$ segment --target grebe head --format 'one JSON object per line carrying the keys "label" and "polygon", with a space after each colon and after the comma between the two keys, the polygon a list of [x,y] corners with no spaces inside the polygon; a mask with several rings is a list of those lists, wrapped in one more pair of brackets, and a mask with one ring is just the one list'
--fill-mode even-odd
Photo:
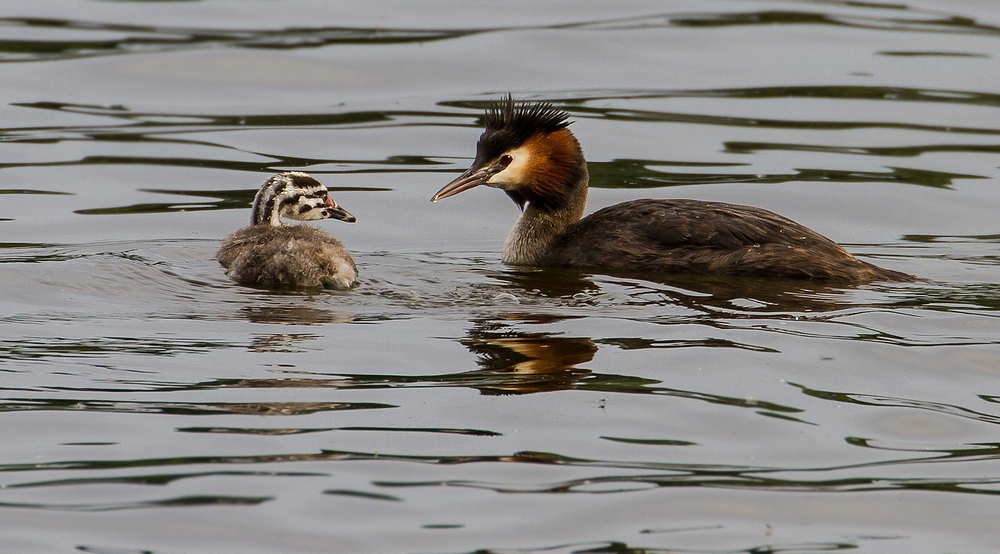
{"label": "grebe head", "polygon": [[332,200],[326,187],[316,179],[303,172],[285,172],[275,175],[266,181],[256,195],[253,205],[251,217],[251,225],[261,225],[282,226],[281,218],[286,217],[293,220],[306,221],[331,218],[351,223],[355,222],[356,218],[338,205]]}
{"label": "grebe head", "polygon": [[476,158],[468,170],[436,193],[432,198],[432,202],[452,196],[482,184],[501,189],[523,209],[526,202],[542,209],[556,210],[562,208],[575,187],[586,186],[587,178],[586,164],[579,144],[568,128],[570,115],[548,103],[516,103],[510,95],[488,108],[483,121],[485,129],[478,142]]}

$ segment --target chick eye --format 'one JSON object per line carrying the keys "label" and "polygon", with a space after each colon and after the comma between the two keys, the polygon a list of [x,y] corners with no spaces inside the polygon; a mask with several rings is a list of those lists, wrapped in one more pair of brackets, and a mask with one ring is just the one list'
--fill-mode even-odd
{"label": "chick eye", "polygon": [[512,156],[505,154],[498,159],[499,164],[505,167],[509,165],[513,160]]}

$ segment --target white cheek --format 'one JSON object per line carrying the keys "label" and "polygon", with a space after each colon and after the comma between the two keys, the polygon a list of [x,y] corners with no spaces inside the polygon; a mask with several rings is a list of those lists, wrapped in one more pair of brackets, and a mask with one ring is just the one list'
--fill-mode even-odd
{"label": "white cheek", "polygon": [[295,204],[284,208],[282,212],[282,217],[299,221],[311,221],[319,219],[322,219],[322,204],[319,205],[315,202],[309,202],[311,209],[301,214],[298,210],[301,204]]}
{"label": "white cheek", "polygon": [[530,159],[530,155],[528,150],[522,147],[506,152],[512,159],[511,163],[502,171],[494,175],[484,183],[497,188],[506,190],[515,188],[524,184]]}

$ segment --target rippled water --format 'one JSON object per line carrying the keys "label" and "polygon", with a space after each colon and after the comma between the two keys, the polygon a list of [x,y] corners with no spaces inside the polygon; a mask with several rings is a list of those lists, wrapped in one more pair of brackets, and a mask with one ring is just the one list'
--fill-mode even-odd
{"label": "rippled water", "polygon": [[[892,3],[820,1],[606,2],[123,2],[11,0],[0,9],[0,381],[0,551],[24,553],[255,552],[520,553],[982,552],[1000,550],[1000,187],[1000,14],[991,0]],[[589,209],[639,197],[720,199],[769,208],[824,233],[868,261],[921,276],[921,282],[844,289],[803,282],[675,277],[654,280],[563,271],[518,271],[499,264],[501,243],[518,212],[505,196],[484,188],[432,205],[429,196],[470,164],[483,106],[506,92],[566,108],[588,157],[593,181]],[[235,286],[212,258],[222,236],[245,223],[255,189],[271,173],[295,169],[314,173],[359,222],[320,222],[353,250],[362,284],[351,292],[276,292]]]}

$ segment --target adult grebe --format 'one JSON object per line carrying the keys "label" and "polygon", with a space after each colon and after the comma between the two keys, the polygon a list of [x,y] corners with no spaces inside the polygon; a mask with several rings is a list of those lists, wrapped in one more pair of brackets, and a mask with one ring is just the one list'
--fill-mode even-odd
{"label": "adult grebe", "polygon": [[281,217],[304,221],[332,218],[353,223],[356,218],[332,201],[325,185],[303,172],[285,172],[272,177],[265,182],[255,197],[251,217],[251,226],[237,230],[224,239],[216,256],[231,278],[241,284],[271,287],[289,287],[346,289],[356,284],[358,274],[354,261],[341,242],[323,231],[307,225],[282,225]]}
{"label": "adult grebe", "polygon": [[581,146],[568,128],[568,114],[547,103],[515,103],[511,95],[490,107],[484,116],[485,129],[477,144],[477,155],[470,169],[437,192],[431,200],[435,202],[483,184],[503,190],[524,211],[506,238],[501,261],[511,265],[568,266],[615,272],[654,274],[661,273],[731,274],[827,280],[853,283],[914,280],[913,276],[859,260],[831,240],[791,220],[761,208],[717,202],[679,199],[647,199],[628,201],[602,209],[581,220],[585,208],[589,176]]}

